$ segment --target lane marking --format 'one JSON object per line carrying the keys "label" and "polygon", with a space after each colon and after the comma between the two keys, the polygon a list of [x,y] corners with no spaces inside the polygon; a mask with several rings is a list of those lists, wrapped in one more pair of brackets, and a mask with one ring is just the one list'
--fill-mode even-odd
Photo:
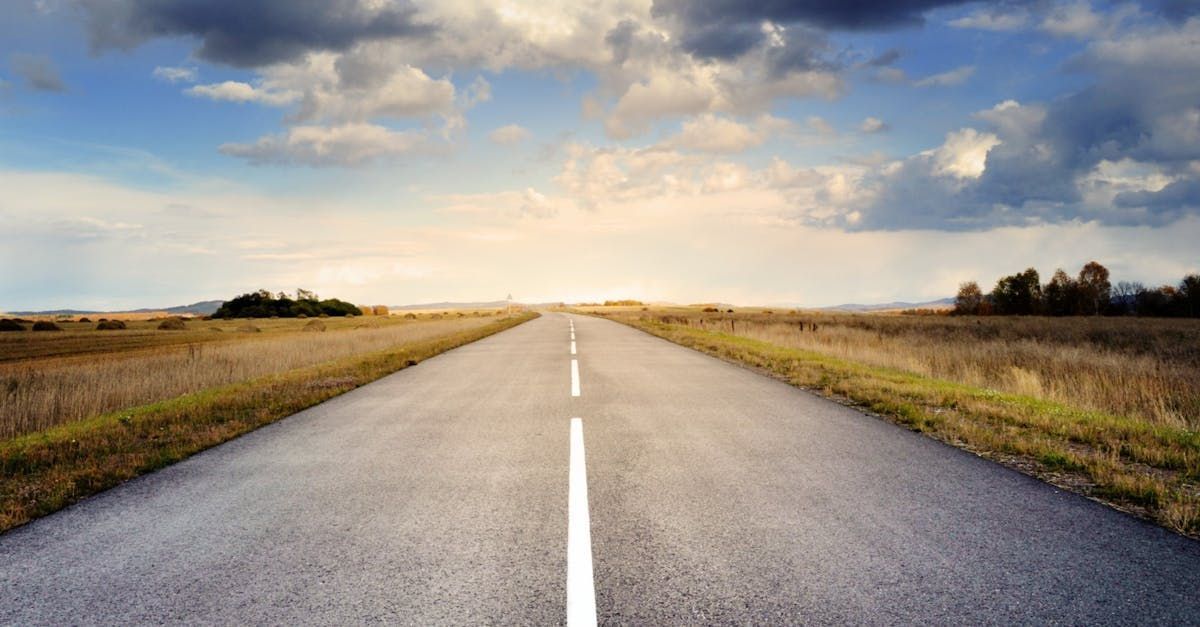
{"label": "lane marking", "polygon": [[570,426],[569,500],[567,575],[567,623],[569,627],[597,625],[590,531],[590,518],[588,504],[585,453],[581,418],[572,418]]}
{"label": "lane marking", "polygon": [[575,334],[573,330],[572,330],[570,334],[571,340],[575,340]]}
{"label": "lane marking", "polygon": [[580,397],[580,379],[577,359],[571,359],[571,392],[573,397]]}
{"label": "lane marking", "polygon": [[572,355],[576,355],[577,353],[576,347],[576,343],[573,339],[570,344],[570,352]]}

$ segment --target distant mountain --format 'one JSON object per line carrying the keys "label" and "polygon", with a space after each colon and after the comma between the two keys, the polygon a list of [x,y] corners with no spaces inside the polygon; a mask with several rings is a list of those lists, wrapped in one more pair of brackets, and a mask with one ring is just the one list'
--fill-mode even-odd
{"label": "distant mountain", "polygon": [[136,313],[164,311],[171,314],[183,314],[210,315],[216,311],[224,302],[223,300],[210,300],[208,301],[202,301],[188,305],[170,307],[163,309],[152,309],[136,310]]}
{"label": "distant mountain", "polygon": [[953,306],[955,302],[953,296],[936,300],[921,302],[895,302],[876,304],[845,304],[821,308],[822,310],[833,311],[866,312],[892,310],[915,309],[939,309]]}
{"label": "distant mountain", "polygon": [[217,299],[208,301],[202,301],[188,305],[159,308],[146,308],[124,311],[105,311],[64,309],[36,311],[10,312],[14,315],[49,316],[68,315],[72,316],[79,315],[90,315],[108,313],[154,313],[163,312],[178,315],[190,314],[195,315],[211,315],[225,302]]}

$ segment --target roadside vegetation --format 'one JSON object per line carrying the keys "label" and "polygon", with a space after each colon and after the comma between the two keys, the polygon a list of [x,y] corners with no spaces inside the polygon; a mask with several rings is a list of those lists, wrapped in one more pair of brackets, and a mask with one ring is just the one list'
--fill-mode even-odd
{"label": "roadside vegetation", "polygon": [[579,308],[623,322],[674,342],[753,367],[796,385],[854,404],[916,430],[1151,519],[1185,534],[1200,536],[1200,321],[1117,317],[1038,317],[914,316],[717,310],[717,308]]}
{"label": "roadside vegetation", "polygon": [[1083,266],[1075,278],[1059,268],[1045,285],[1041,284],[1038,272],[1034,267],[999,279],[991,292],[985,294],[977,283],[972,281],[961,284],[955,302],[953,313],[959,315],[1135,316],[1154,317],[1200,317],[1200,275],[1192,274],[1183,277],[1178,284],[1148,287],[1140,283],[1123,281],[1113,285],[1107,268],[1093,260]]}
{"label": "roadside vegetation", "polygon": [[99,331],[94,323],[66,323],[64,332],[51,334],[17,333],[0,336],[0,531],[61,508],[87,496],[176,461],[437,354],[527,321],[537,314],[503,315],[492,310],[362,318],[183,321],[184,330],[158,330],[164,320],[128,321],[124,330]]}

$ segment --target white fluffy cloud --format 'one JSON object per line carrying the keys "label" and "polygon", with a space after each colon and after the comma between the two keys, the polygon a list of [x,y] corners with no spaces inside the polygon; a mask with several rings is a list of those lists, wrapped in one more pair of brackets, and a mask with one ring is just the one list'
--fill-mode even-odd
{"label": "white fluffy cloud", "polygon": [[501,145],[513,145],[521,143],[530,137],[530,132],[525,128],[516,124],[510,124],[498,128],[489,133],[488,138],[494,143]]}
{"label": "white fluffy cloud", "polygon": [[185,90],[188,95],[222,101],[246,103],[251,102],[272,106],[282,106],[294,103],[299,97],[299,93],[292,91],[267,89],[236,81],[225,81],[220,83],[201,85],[196,85]]}
{"label": "white fluffy cloud", "polygon": [[221,152],[245,159],[256,164],[299,164],[311,166],[352,166],[382,158],[399,156],[413,152],[422,147],[426,140],[423,134],[411,131],[394,131],[385,127],[370,124],[352,123],[338,126],[292,126],[285,133],[263,137],[251,144],[227,143],[220,147]]}
{"label": "white fluffy cloud", "polygon": [[679,133],[663,143],[667,146],[702,152],[720,154],[735,154],[761,145],[773,136],[784,135],[793,132],[793,125],[790,121],[765,114],[759,116],[748,123],[743,123],[721,116],[707,113],[684,121]]}
{"label": "white fluffy cloud", "polygon": [[198,77],[198,70],[194,67],[156,66],[152,73],[154,77],[171,83],[184,82],[192,83],[196,81]]}
{"label": "white fluffy cloud", "polygon": [[861,132],[869,134],[880,133],[889,130],[889,125],[882,120],[876,117],[867,117],[860,124],[859,129]]}

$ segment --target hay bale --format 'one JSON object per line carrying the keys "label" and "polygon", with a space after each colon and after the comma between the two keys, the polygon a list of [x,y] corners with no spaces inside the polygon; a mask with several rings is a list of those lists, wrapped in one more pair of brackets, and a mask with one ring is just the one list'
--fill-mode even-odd
{"label": "hay bale", "polygon": [[127,328],[125,322],[118,320],[102,320],[97,325],[96,329],[101,331],[108,330],[123,330]]}
{"label": "hay bale", "polygon": [[83,323],[89,323],[91,322],[90,318],[86,317],[80,317],[78,321],[78,322]]}
{"label": "hay bale", "polygon": [[223,329],[216,327],[210,327],[208,331],[213,332],[224,333]]}
{"label": "hay bale", "polygon": [[10,319],[0,319],[0,331],[24,331],[25,327],[16,320]]}
{"label": "hay bale", "polygon": [[261,332],[261,329],[251,324],[246,324],[238,327],[237,330],[238,332],[249,333],[256,333]]}
{"label": "hay bale", "polygon": [[186,330],[186,326],[182,318],[176,317],[171,317],[163,320],[157,327],[160,330],[177,331],[182,330]]}
{"label": "hay bale", "polygon": [[51,321],[46,321],[38,321],[33,324],[32,331],[62,331],[63,329],[55,323]]}
{"label": "hay bale", "polygon": [[302,331],[309,332],[322,332],[326,331],[326,325],[322,321],[314,319],[305,324]]}
{"label": "hay bale", "polygon": [[413,320],[417,319],[417,316],[413,313],[407,313],[402,317],[407,320]]}

